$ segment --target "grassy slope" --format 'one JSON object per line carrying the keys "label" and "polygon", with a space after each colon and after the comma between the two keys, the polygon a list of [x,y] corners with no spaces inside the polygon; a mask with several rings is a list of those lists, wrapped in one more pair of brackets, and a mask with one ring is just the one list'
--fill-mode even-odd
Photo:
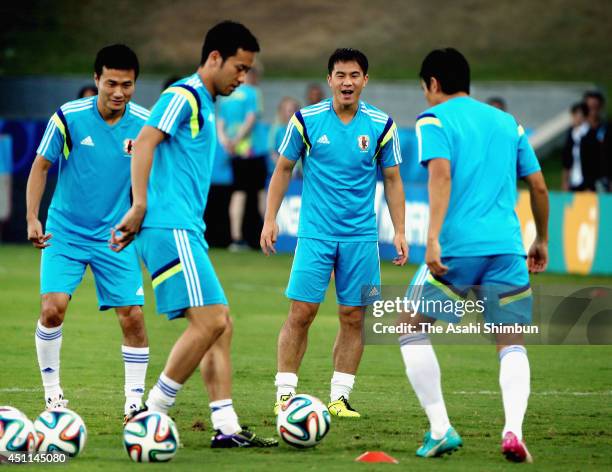
{"label": "grassy slope", "polygon": [[[465,441],[465,448],[453,457],[434,461],[418,461],[412,456],[426,425],[416,399],[405,378],[399,351],[395,346],[367,346],[352,401],[365,415],[361,421],[333,421],[331,434],[315,450],[297,451],[285,446],[272,451],[212,451],[206,446],[210,435],[207,402],[198,377],[191,378],[181,394],[178,405],[173,411],[185,446],[172,463],[172,470],[189,470],[203,466],[221,470],[345,470],[355,465],[351,461],[364,450],[384,450],[398,458],[404,467],[426,470],[510,470],[513,466],[504,462],[498,452],[502,416],[497,381],[498,363],[492,347],[440,346],[438,352],[449,411]],[[609,470],[612,464],[609,454],[612,368],[610,364],[611,347],[530,347],[533,385],[525,433],[540,470]],[[90,433],[85,453],[68,467],[77,470],[128,470],[130,464],[121,444],[122,370],[119,330],[112,313],[96,314],[94,284],[89,273],[74,297],[64,329],[61,376],[71,406],[84,417]],[[236,325],[233,353],[235,378],[234,399],[243,422],[266,434],[273,434],[273,376],[275,372],[275,340],[288,306],[282,293],[292,260],[287,255],[266,259],[255,253],[237,255],[216,251],[211,254],[228,295]],[[5,341],[0,349],[3,367],[0,377],[0,404],[14,405],[33,417],[42,409],[42,395],[33,342],[33,332],[38,309],[38,254],[27,246],[0,246],[0,311]],[[300,389],[326,399],[331,368],[330,353],[336,328],[332,293],[311,330],[310,345],[300,376]],[[183,327],[182,321],[171,323],[153,313],[152,294],[147,284],[147,319],[151,345],[151,359],[147,385],[151,385],[163,366],[169,348]],[[386,284],[406,284],[415,268],[397,269],[385,263],[382,274]],[[538,281],[611,284],[612,279],[544,276]],[[387,466],[363,465],[358,470],[387,470]],[[194,425],[198,421],[204,422],[205,431]]]}
{"label": "grassy slope", "polygon": [[415,77],[422,57],[432,48],[451,45],[465,52],[472,63],[475,77],[482,79],[555,80],[586,80],[609,84],[612,79],[608,26],[612,21],[612,5],[608,2],[583,2],[576,0],[549,0],[543,3],[524,0],[493,2],[474,0],[464,2],[388,0],[382,4],[365,0],[355,0],[347,4],[317,0],[302,3],[285,0],[228,0],[220,2],[193,0],[182,0],[171,3],[159,0],[125,2],[118,0],[62,1],[49,8],[47,2],[36,0],[23,5],[8,4],[0,7],[4,24],[0,34],[5,46],[0,52],[0,68],[5,74],[90,72],[94,52],[104,43],[123,41],[133,46],[141,58],[144,72],[156,71],[165,74],[191,70],[198,60],[203,34],[210,25],[219,20],[230,18],[245,22],[259,38],[268,75],[318,77],[324,73],[327,57],[333,48],[347,45],[362,48],[369,54],[374,76],[386,78]]}

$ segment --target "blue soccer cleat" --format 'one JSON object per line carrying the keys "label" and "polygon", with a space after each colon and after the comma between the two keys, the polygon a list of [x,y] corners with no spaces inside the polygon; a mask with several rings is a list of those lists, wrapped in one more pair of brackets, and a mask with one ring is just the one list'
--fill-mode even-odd
{"label": "blue soccer cleat", "polygon": [[426,458],[439,457],[445,454],[450,454],[462,447],[463,443],[461,438],[454,428],[450,427],[442,438],[438,440],[431,438],[431,432],[427,432],[424,437],[423,445],[415,452],[417,456]]}

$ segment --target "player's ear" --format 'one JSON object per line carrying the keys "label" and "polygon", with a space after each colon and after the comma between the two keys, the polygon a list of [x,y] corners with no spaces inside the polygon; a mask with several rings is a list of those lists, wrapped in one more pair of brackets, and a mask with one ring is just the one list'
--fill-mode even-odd
{"label": "player's ear", "polygon": [[210,63],[211,66],[216,67],[222,65],[222,58],[220,52],[216,50],[214,50],[209,53],[206,63]]}
{"label": "player's ear", "polygon": [[328,84],[331,89],[332,86],[332,78],[330,74],[328,74],[327,79]]}
{"label": "player's ear", "polygon": [[96,72],[94,72],[93,77],[96,88],[100,89],[99,88],[99,81],[100,79]]}
{"label": "player's ear", "polygon": [[365,87],[367,85],[369,78],[368,74],[365,74],[364,79],[364,84],[363,86]]}

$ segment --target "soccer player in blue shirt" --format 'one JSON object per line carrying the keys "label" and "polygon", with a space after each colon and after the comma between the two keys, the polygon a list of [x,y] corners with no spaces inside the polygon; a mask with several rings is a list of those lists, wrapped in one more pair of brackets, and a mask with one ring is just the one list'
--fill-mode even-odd
{"label": "soccer player in blue shirt", "polygon": [[279,151],[280,155],[269,187],[266,216],[260,242],[263,252],[267,255],[273,252],[278,233],[276,217],[290,181],[294,164],[302,158],[304,182],[296,251],[286,294],[291,301],[289,315],[280,332],[278,343],[278,371],[275,382],[277,389],[275,412],[296,391],[298,380],[297,373],[307,346],[307,332],[323,300],[333,271],[335,278],[340,327],[333,350],[334,372],[331,382],[329,412],[335,416],[355,418],[361,416],[348,403],[363,350],[362,332],[364,307],[379,296],[380,275],[377,226],[374,205],[378,167],[382,169],[386,197],[395,231],[394,244],[397,251],[396,266],[405,264],[408,252],[404,233],[405,199],[399,168],[401,157],[396,125],[388,115],[359,99],[368,79],[368,60],[362,52],[352,49],[338,49],[330,57],[328,63],[328,81],[333,97],[302,109],[292,116]]}
{"label": "soccer player in blue shirt", "polygon": [[[27,187],[27,210],[28,238],[42,253],[40,274],[42,303],[35,339],[47,408],[61,407],[67,404],[60,383],[60,350],[62,342],[62,326],[69,302],[88,265],[94,274],[100,310],[114,308],[123,332],[122,352],[125,365],[125,421],[141,408],[149,351],[143,315],[141,308],[144,302],[141,271],[136,251],[132,248],[124,253],[116,254],[107,247],[108,235],[113,223],[130,208],[130,161],[134,141],[149,115],[149,110],[130,102],[139,70],[137,56],[125,45],[113,45],[101,49],[96,56],[94,77],[98,95],[63,104],[50,119],[31,169]],[[46,183],[47,172],[55,162],[59,167],[59,176],[48,214],[45,233],[38,218],[40,202]]]}
{"label": "soccer player in blue shirt", "polygon": [[146,404],[149,410],[166,413],[174,404],[177,393],[199,365],[208,388],[213,427],[216,431],[211,447],[267,447],[279,445],[277,440],[260,437],[240,426],[231,398],[231,374],[230,347],[232,328],[226,297],[208,256],[208,247],[204,237],[204,215],[217,143],[214,106],[215,97],[229,95],[242,84],[259,48],[256,38],[242,24],[225,21],[208,30],[203,46],[200,66],[195,73],[175,83],[163,92],[135,143],[135,154],[132,163],[133,205],[112,233],[111,246],[120,252],[138,235],[136,245],[151,276],[159,314],[164,312],[170,320],[185,317],[188,322],[187,328],[174,345],[158,383],[150,390]]}
{"label": "soccer player in blue shirt", "polygon": [[[463,55],[453,48],[432,51],[423,61],[420,73],[422,88],[430,108],[417,118],[416,125],[420,163],[428,169],[430,215],[425,262],[412,281],[408,296],[418,300],[462,301],[472,287],[484,304],[484,316],[486,323],[505,324],[530,324],[532,303],[529,274],[544,271],[548,258],[548,193],[537,158],[522,128],[511,115],[471,98],[469,65]],[[438,319],[453,323],[461,322],[456,314],[437,312],[434,304],[429,308],[410,314],[402,314],[399,322],[412,324],[418,332],[400,337],[401,350],[409,380],[430,422],[430,429],[416,455],[422,457],[434,457],[451,452],[462,445],[462,440],[450,423],[442,395],[440,369],[429,338],[423,332]],[[502,434],[502,451],[508,460],[520,462],[532,460],[522,438],[522,427],[530,389],[530,370],[522,333],[496,334],[500,366],[499,378],[505,415],[505,424]],[[527,254],[524,250],[519,222],[515,210],[518,178],[523,179],[529,188],[537,235]]]}

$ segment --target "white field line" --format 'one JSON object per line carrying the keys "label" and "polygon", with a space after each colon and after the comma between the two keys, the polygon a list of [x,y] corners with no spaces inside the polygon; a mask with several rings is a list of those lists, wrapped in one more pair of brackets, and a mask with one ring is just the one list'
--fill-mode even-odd
{"label": "white field line", "polygon": [[[612,390],[607,391],[596,391],[590,392],[568,391],[531,391],[531,395],[542,396],[612,396]],[[481,390],[479,391],[454,391],[449,393],[456,395],[492,395],[497,396],[501,394],[500,391]]]}

